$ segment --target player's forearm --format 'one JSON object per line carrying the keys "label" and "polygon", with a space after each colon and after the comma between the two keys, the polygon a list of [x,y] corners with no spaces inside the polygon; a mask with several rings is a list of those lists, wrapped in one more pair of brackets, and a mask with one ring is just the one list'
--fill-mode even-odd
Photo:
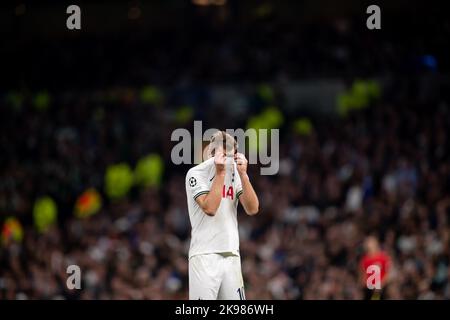
{"label": "player's forearm", "polygon": [[203,202],[202,209],[205,213],[211,216],[214,216],[216,212],[220,205],[222,198],[222,189],[224,182],[225,172],[216,172],[213,183],[209,192],[205,197]]}
{"label": "player's forearm", "polygon": [[242,174],[240,175],[243,191],[240,197],[240,200],[247,214],[252,215],[254,215],[258,213],[259,209],[259,200],[247,174]]}

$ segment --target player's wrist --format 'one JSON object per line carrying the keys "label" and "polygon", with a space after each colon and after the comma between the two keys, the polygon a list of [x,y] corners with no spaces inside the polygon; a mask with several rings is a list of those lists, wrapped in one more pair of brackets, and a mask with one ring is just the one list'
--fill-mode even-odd
{"label": "player's wrist", "polygon": [[249,179],[249,177],[247,173],[248,172],[238,172],[241,179],[241,180],[244,179]]}
{"label": "player's wrist", "polygon": [[221,176],[225,176],[226,171],[224,166],[222,167],[216,166],[216,175]]}

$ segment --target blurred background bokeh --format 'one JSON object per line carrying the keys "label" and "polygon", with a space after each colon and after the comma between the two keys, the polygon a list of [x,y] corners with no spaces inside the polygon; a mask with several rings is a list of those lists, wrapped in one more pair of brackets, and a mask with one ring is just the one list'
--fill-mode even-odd
{"label": "blurred background bokeh", "polygon": [[[364,241],[370,236],[378,240],[380,249],[389,260],[389,277],[382,299],[450,299],[450,64],[450,23],[442,1],[380,1],[382,30],[366,29],[368,1],[301,0],[297,1],[250,0],[80,1],[82,30],[68,31],[66,25],[68,1],[49,1],[0,3],[0,165],[0,299],[187,299],[187,252],[191,235],[183,179],[190,165],[174,165],[170,159],[172,131],[177,128],[192,129],[194,120],[203,120],[203,128],[280,128],[280,172],[274,176],[260,176],[257,164],[248,169],[260,200],[260,214],[249,218],[239,209],[242,265],[247,299],[365,299],[365,282],[361,274],[366,252]],[[82,290],[67,290],[67,265],[78,264],[82,271]]]}

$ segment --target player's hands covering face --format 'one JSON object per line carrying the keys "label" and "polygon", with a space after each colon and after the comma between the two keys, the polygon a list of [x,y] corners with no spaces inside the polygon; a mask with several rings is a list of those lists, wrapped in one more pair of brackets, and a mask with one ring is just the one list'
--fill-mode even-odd
{"label": "player's hands covering face", "polygon": [[216,172],[224,172],[225,170],[225,165],[226,157],[223,151],[221,150],[216,150],[215,152],[214,161],[216,168]]}
{"label": "player's hands covering face", "polygon": [[242,175],[242,174],[246,174],[247,170],[248,161],[243,153],[236,153],[234,157],[237,165],[237,169],[239,174]]}

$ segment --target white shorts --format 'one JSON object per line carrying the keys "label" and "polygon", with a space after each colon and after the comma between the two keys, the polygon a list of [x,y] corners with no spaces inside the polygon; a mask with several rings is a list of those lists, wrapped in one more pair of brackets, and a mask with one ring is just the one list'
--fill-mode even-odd
{"label": "white shorts", "polygon": [[191,257],[189,261],[189,300],[245,300],[244,285],[241,270],[241,264],[240,257],[236,255],[226,254],[211,254],[204,254]]}

